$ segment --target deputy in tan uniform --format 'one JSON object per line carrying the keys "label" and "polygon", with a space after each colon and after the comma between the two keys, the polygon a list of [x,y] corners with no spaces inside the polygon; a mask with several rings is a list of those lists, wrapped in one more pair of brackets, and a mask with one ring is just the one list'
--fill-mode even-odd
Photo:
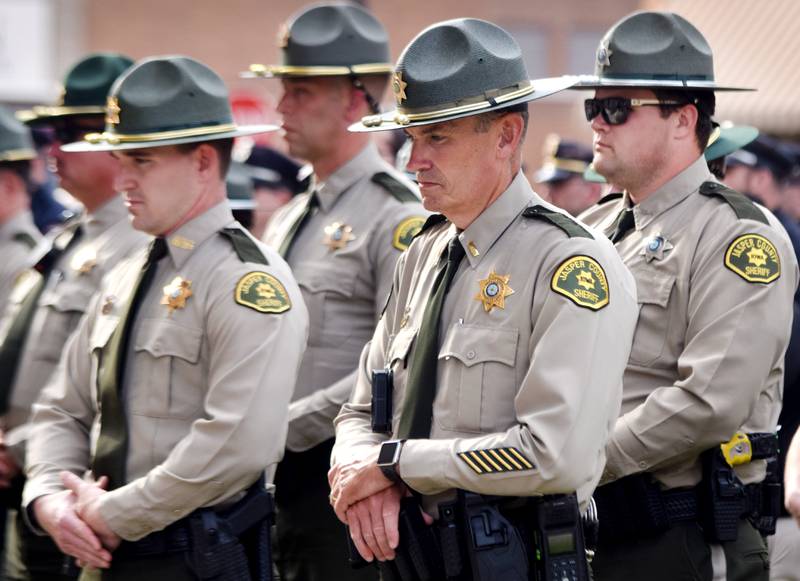
{"label": "deputy in tan uniform", "polygon": [[[117,163],[105,153],[65,153],[58,150],[60,143],[80,139],[85,133],[102,130],[106,97],[113,81],[133,63],[123,55],[102,53],[88,56],[77,63],[66,75],[62,99],[56,106],[40,106],[19,114],[28,123],[53,127],[55,139],[50,151],[55,163],[61,185],[83,204],[85,213],[49,235],[49,245],[38,254],[36,265],[18,281],[0,327],[0,365],[5,371],[0,378],[0,402],[3,436],[7,447],[0,451],[0,459],[10,467],[3,476],[8,479],[16,476],[24,465],[25,450],[31,406],[53,374],[67,339],[77,326],[102,278],[118,261],[145,246],[148,238],[131,227],[123,201],[113,187]],[[63,557],[49,540],[33,537],[18,518],[16,535],[9,536],[7,575],[15,580],[41,576],[48,579],[59,578]]]}
{"label": "deputy in tan uniform", "polygon": [[[389,303],[361,362],[356,392],[337,418],[331,500],[364,558],[394,559],[399,499],[412,490],[422,496],[423,506],[433,517],[442,515],[441,502],[452,499],[456,488],[488,495],[531,496],[575,492],[584,507],[602,472],[604,442],[618,409],[622,375],[636,318],[634,282],[607,240],[541,199],[531,188],[521,171],[521,150],[528,118],[527,103],[563,89],[575,82],[571,78],[529,80],[518,45],[504,30],[484,20],[462,19],[435,24],[415,38],[400,57],[392,83],[400,105],[395,112],[364,118],[354,131],[403,128],[413,143],[408,169],[416,172],[426,209],[436,211],[399,262]],[[393,415],[390,428],[381,433],[371,430],[371,372],[387,368],[394,372]],[[516,565],[526,572],[531,553]],[[497,570],[489,578],[503,578]]]}
{"label": "deputy in tan uniform", "polygon": [[699,30],[673,13],[641,12],[623,18],[606,33],[597,52],[596,73],[581,85],[595,90],[595,98],[585,100],[586,115],[594,132],[594,169],[625,192],[604,200],[581,216],[588,223],[606,231],[636,278],[640,312],[629,363],[624,377],[622,411],[608,445],[606,470],[595,496],[600,514],[600,543],[593,567],[597,580],[659,579],[705,579],[766,580],[768,576],[767,548],[754,523],[766,531],[775,521],[767,511],[774,488],[756,485],[765,478],[764,459],[776,455],[776,421],[780,410],[784,360],[792,319],[792,297],[798,282],[798,267],[787,235],[771,212],[715,181],[702,154],[711,135],[716,91],[723,90],[714,80],[711,50]]}
{"label": "deputy in tan uniform", "polygon": [[[328,3],[301,10],[281,31],[282,65],[250,67],[256,74],[281,78],[284,92],[278,105],[290,153],[313,164],[312,190],[296,197],[274,215],[263,238],[286,258],[301,287],[310,315],[310,339],[289,413],[288,451],[276,474],[278,517],[276,556],[279,571],[284,580],[375,579],[374,571],[352,571],[346,561],[345,531],[329,507],[327,473],[334,434],[333,420],[354,388],[359,354],[372,334],[388,295],[395,263],[428,216],[421,205],[416,188],[382,159],[370,135],[349,133],[347,126],[376,111],[391,71],[387,35],[382,25],[363,8],[345,3]],[[327,30],[322,40],[318,31]]]}
{"label": "deputy in tan uniform", "polygon": [[0,257],[0,312],[5,306],[15,283],[20,275],[32,265],[32,250],[42,239],[41,233],[35,226],[30,208],[30,160],[36,159],[36,152],[29,129],[16,120],[13,115],[4,108],[0,108]]}
{"label": "deputy in tan uniform", "polygon": [[[67,151],[113,151],[121,166],[115,185],[123,193],[135,228],[156,236],[147,253],[138,254],[111,271],[66,350],[62,368],[34,408],[24,501],[31,519],[54,538],[62,550],[89,565],[109,568],[102,579],[158,579],[235,578],[249,567],[264,563],[256,553],[267,544],[263,536],[268,527],[262,472],[280,459],[284,444],[287,408],[307,334],[307,311],[286,262],[251,237],[233,218],[226,200],[224,179],[234,137],[276,129],[270,126],[235,126],[226,89],[218,74],[191,58],[177,56],[142,60],[116,82],[108,99],[106,131],[62,147]],[[77,478],[90,469],[92,477]]]}

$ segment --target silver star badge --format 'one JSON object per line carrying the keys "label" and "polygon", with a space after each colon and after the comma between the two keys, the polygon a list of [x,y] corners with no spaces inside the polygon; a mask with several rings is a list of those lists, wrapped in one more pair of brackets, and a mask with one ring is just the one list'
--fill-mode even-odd
{"label": "silver star badge", "polygon": [[607,43],[603,43],[598,49],[596,57],[597,57],[597,62],[601,69],[611,65],[610,61],[610,57],[613,53],[608,47]]}
{"label": "silver star badge", "polygon": [[650,262],[653,260],[662,260],[667,253],[674,248],[673,244],[668,240],[659,234],[650,238],[645,244],[641,254],[645,256],[645,261]]}

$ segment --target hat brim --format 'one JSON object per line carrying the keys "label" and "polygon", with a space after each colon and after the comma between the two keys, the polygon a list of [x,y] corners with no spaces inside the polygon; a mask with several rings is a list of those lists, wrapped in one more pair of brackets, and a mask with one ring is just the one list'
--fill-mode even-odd
{"label": "hat brim", "polygon": [[606,179],[594,169],[592,165],[589,165],[583,173],[583,180],[594,183],[607,183]]}
{"label": "hat brim", "polygon": [[707,147],[704,154],[707,161],[711,161],[730,154],[738,150],[752,142],[758,137],[759,133],[757,128],[749,126],[734,126],[736,127],[722,128],[720,135],[717,139]]}
{"label": "hat brim", "polygon": [[581,75],[579,81],[570,88],[576,90],[587,90],[603,88],[656,88],[692,90],[727,91],[757,91],[753,88],[733,87],[718,85],[712,81],[693,81],[671,80],[605,78],[592,75]]}
{"label": "hat brim", "polygon": [[580,176],[581,174],[572,172],[554,167],[542,167],[533,175],[533,180],[538,183],[551,183],[565,180],[573,176]]}
{"label": "hat brim", "polygon": [[[540,99],[570,88],[578,81],[578,77],[572,76],[534,79],[530,81],[533,91],[521,97],[493,105],[488,101],[484,102],[485,106],[472,107],[470,111],[462,111],[456,108],[457,112],[452,108],[424,112],[424,116],[410,112],[395,110],[376,116],[369,116],[348,127],[349,132],[369,132],[405,129],[411,127],[435,124],[504,109],[520,104]],[[369,119],[371,124],[365,126],[364,119]]]}
{"label": "hat brim", "polygon": [[248,71],[244,71],[239,74],[240,78],[281,78],[338,76],[391,74],[394,70],[394,65],[390,63],[368,63],[359,65],[345,66],[301,66],[279,65],[265,65],[255,64],[251,65]]}
{"label": "hat brim", "polygon": [[35,159],[37,156],[35,149],[25,148],[1,151],[0,152],[0,162],[6,162],[23,161]]}
{"label": "hat brim", "polygon": [[[113,134],[110,139],[102,139],[95,142],[86,140],[62,145],[60,149],[66,152],[93,152],[141,149],[215,140],[233,138],[270,132],[278,130],[279,126],[263,124],[259,125],[240,126],[233,130],[215,133],[199,133],[174,138],[174,132],[153,133],[147,134],[150,139],[130,139],[131,136],[124,136],[115,142]],[[161,134],[164,138],[158,138]]]}
{"label": "hat brim", "polygon": [[15,115],[18,120],[27,124],[44,123],[53,119],[71,116],[98,115],[105,115],[105,108],[102,106],[38,106],[31,109],[17,111]]}

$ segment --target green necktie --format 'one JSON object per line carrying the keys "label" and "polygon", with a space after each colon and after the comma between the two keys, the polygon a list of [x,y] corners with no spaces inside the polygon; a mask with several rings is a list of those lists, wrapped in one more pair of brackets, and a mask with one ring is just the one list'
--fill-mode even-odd
{"label": "green necktie", "polygon": [[402,412],[398,429],[398,438],[427,438],[430,434],[434,401],[436,394],[436,387],[441,313],[449,287],[465,254],[463,247],[456,236],[449,242],[446,254],[446,263],[436,276],[416,340],[416,347],[411,359]]}
{"label": "green necktie", "polygon": [[11,393],[17,373],[23,349],[42,293],[52,272],[60,257],[78,242],[82,236],[82,228],[77,226],[68,242],[62,248],[54,244],[49,251],[32,267],[40,273],[40,278],[31,288],[21,303],[19,308],[12,321],[5,338],[0,348],[0,395],[0,414],[5,414],[8,410]]}
{"label": "green necktie", "polygon": [[626,236],[628,232],[635,227],[634,213],[632,208],[624,208],[619,214],[614,224],[608,229],[607,234],[612,243],[616,243]]}
{"label": "green necktie", "polygon": [[288,255],[294,242],[302,229],[310,218],[314,210],[319,204],[317,192],[313,190],[310,194],[305,207],[297,219],[287,233],[280,245],[279,250],[280,255],[285,259]]}
{"label": "green necktie", "polygon": [[106,347],[101,354],[98,384],[101,417],[99,434],[92,467],[95,479],[105,475],[109,478],[108,490],[116,489],[125,483],[128,435],[122,394],[120,393],[131,327],[143,298],[153,281],[159,260],[167,254],[167,246],[164,238],[159,237],[152,241],[147,259],[142,268],[130,298]]}

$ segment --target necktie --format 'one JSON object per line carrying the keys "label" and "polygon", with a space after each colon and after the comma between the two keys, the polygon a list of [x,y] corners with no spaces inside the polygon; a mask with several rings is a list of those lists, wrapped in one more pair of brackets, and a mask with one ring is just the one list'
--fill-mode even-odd
{"label": "necktie", "polygon": [[104,475],[109,478],[108,491],[125,484],[125,470],[127,458],[127,423],[124,410],[121,386],[131,327],[143,299],[154,278],[159,260],[167,254],[167,246],[164,238],[159,237],[152,242],[147,258],[138,277],[129,301],[122,312],[117,326],[101,356],[98,383],[101,417],[99,434],[92,467],[96,479]]}
{"label": "necktie", "polygon": [[633,210],[632,208],[626,208],[621,211],[616,220],[614,225],[608,230],[612,233],[608,236],[613,243],[616,243],[626,236],[628,232],[635,227],[635,222]]}
{"label": "necktie", "polygon": [[306,224],[313,213],[313,211],[319,204],[319,200],[316,191],[312,191],[308,199],[305,207],[297,219],[288,231],[279,248],[279,252],[283,259],[287,257],[291,249],[292,245],[297,238],[301,230]]}
{"label": "necktie", "polygon": [[427,438],[430,434],[434,401],[436,393],[436,385],[439,345],[440,320],[445,298],[459,265],[465,254],[463,247],[456,236],[450,241],[446,254],[446,264],[438,273],[433,285],[416,340],[416,347],[411,360],[409,373],[398,431],[398,438]]}
{"label": "necktie", "polygon": [[41,275],[39,279],[31,288],[23,300],[11,324],[0,348],[0,405],[0,414],[6,413],[25,342],[30,329],[39,300],[48,280],[60,258],[80,240],[83,232],[81,226],[77,226],[71,238],[64,247],[59,247],[54,244],[46,254],[33,266]]}

